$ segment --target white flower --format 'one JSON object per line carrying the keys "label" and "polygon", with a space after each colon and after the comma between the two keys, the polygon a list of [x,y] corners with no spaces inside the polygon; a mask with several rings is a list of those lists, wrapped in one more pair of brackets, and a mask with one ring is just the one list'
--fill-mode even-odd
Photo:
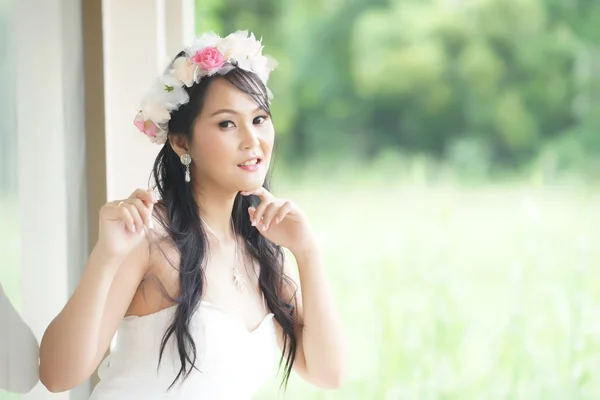
{"label": "white flower", "polygon": [[[168,125],[172,111],[177,110],[180,106],[189,102],[189,96],[185,87],[192,87],[194,83],[199,83],[203,77],[210,76],[217,73],[223,75],[228,73],[236,67],[256,73],[265,85],[272,70],[277,67],[277,63],[273,58],[262,54],[263,47],[260,40],[256,40],[255,36],[247,31],[237,31],[222,39],[215,33],[211,32],[203,34],[185,52],[185,56],[178,57],[173,63],[171,69],[157,80],[147,95],[143,98],[141,111],[134,121],[135,125],[155,143],[163,144],[167,141]],[[219,56],[219,60],[215,60],[215,68],[200,67],[204,61],[197,63],[190,59],[203,50],[207,52],[211,51]],[[268,96],[272,99],[272,94],[267,87]],[[213,46],[217,49],[205,49]]]}
{"label": "white flower", "polygon": [[170,111],[176,110],[179,106],[189,101],[189,95],[183,87],[183,83],[170,74],[167,74],[160,78],[142,102],[142,112],[144,119],[153,121],[157,125],[161,125],[167,123],[170,119]]}
{"label": "white flower", "polygon": [[278,61],[274,58],[272,56],[266,55],[268,67],[271,71],[275,70],[279,65]]}
{"label": "white flower", "polygon": [[252,59],[249,59],[243,58],[241,59],[236,59],[237,65],[238,67],[247,71],[253,71],[252,64]]}
{"label": "white flower", "polygon": [[199,51],[206,47],[213,46],[217,46],[217,45],[221,39],[217,33],[211,32],[207,32],[195,40],[194,42],[186,52],[188,55],[188,57],[192,57]]}
{"label": "white flower", "polygon": [[262,55],[262,50],[264,46],[262,44],[260,40],[256,40],[254,34],[250,34],[250,36],[246,39],[245,44],[247,48],[246,49],[249,58],[256,57]]}
{"label": "white flower", "polygon": [[144,120],[149,120],[153,121],[157,125],[167,123],[170,119],[170,115],[169,110],[167,110],[161,100],[156,98],[157,97],[149,96],[142,102],[142,113]]}
{"label": "white flower", "polygon": [[262,50],[262,44],[254,38],[254,34],[248,35],[248,31],[238,31],[229,35],[217,43],[217,48],[228,62],[237,62],[239,67],[247,70],[251,70],[251,64],[250,59],[254,57],[259,56]]}
{"label": "white flower", "polygon": [[266,84],[268,80],[270,74],[277,66],[277,62],[273,57],[261,55],[250,60],[251,62],[251,70],[257,74],[262,81]]}
{"label": "white flower", "polygon": [[165,87],[164,93],[165,105],[167,109],[171,111],[178,109],[180,105],[186,104],[189,100],[189,96],[186,90],[182,87],[173,87],[173,90],[167,90]]}
{"label": "white flower", "polygon": [[177,109],[179,105],[187,103],[189,100],[189,96],[183,86],[183,82],[179,80],[171,74],[164,74],[151,91],[151,96],[162,102],[164,106],[167,110],[173,110]]}
{"label": "white flower", "polygon": [[153,90],[158,91],[162,90],[166,87],[182,87],[184,83],[173,74],[165,74],[159,78],[159,82],[155,88],[153,88]]}
{"label": "white flower", "polygon": [[197,67],[190,62],[189,58],[183,57],[178,57],[173,64],[172,75],[188,87],[190,87],[194,84],[196,76],[196,71]]}

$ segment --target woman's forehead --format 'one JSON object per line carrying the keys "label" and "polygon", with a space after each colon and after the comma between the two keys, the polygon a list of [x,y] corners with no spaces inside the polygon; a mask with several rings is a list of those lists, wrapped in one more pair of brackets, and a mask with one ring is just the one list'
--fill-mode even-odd
{"label": "woman's forehead", "polygon": [[241,114],[252,113],[256,112],[258,105],[252,96],[240,90],[224,78],[216,78],[211,84],[206,93],[204,105],[202,112],[203,115],[209,116],[221,110],[225,109],[233,111]]}

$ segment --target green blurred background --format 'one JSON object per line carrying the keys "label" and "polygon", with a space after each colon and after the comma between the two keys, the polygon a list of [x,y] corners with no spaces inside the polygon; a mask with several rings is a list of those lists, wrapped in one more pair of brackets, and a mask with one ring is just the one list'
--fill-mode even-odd
{"label": "green blurred background", "polygon": [[[294,198],[307,212],[323,244],[329,275],[349,334],[350,365],[347,383],[338,391],[318,390],[293,377],[284,397],[288,399],[482,399],[600,399],[600,275],[598,271],[600,228],[600,2],[594,0],[373,0],[197,0],[196,9],[197,33],[213,30],[222,35],[245,28],[264,38],[265,50],[281,62],[269,84],[275,96],[272,105],[279,147],[273,185],[276,194]],[[19,266],[16,181],[10,168],[0,168],[0,231],[5,265]],[[15,303],[19,304],[17,268],[1,268],[0,280]],[[258,395],[259,400],[281,397],[276,378]],[[0,138],[0,163],[7,163],[14,143]],[[0,73],[0,82],[8,83],[10,77]]]}
{"label": "green blurred background", "polygon": [[598,176],[599,164],[595,160],[600,148],[600,137],[597,133],[600,115],[596,110],[600,104],[600,3],[596,0],[314,0],[299,2],[286,2],[266,0],[196,0],[197,33],[212,29],[223,35],[238,29],[249,29],[264,40],[265,51],[280,60],[280,67],[272,76],[270,85],[275,95],[273,106],[283,154],[287,163],[291,156],[303,164],[306,157],[318,157],[336,165],[342,160],[354,163],[382,158],[392,161],[404,161],[418,155],[437,163],[448,164],[462,173],[480,175],[495,171],[541,169],[548,174],[574,169]]}
{"label": "green blurred background", "polygon": [[[248,29],[264,39],[265,51],[281,62],[270,82],[279,147],[274,189],[278,194],[293,197],[306,209],[322,240],[329,274],[350,336],[350,378],[339,392],[317,390],[294,378],[284,397],[288,399],[600,399],[600,291],[596,266],[600,260],[600,194],[598,183],[600,176],[600,3],[596,0],[329,0],[289,1],[205,0],[196,2],[197,34],[211,29],[222,35],[238,29]],[[272,381],[258,399],[276,398],[279,380]]]}

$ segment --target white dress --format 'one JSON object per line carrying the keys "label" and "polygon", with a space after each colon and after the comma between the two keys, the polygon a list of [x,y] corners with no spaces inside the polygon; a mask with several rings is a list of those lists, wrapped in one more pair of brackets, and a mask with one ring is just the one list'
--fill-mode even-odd
{"label": "white dress", "polygon": [[266,380],[273,376],[280,354],[277,343],[273,314],[267,314],[254,331],[248,331],[241,319],[222,310],[209,302],[202,301],[192,320],[190,331],[195,341],[197,352],[196,368],[183,383],[178,382],[167,392],[181,366],[175,344],[174,335],[170,337],[158,371],[157,367],[161,340],[175,313],[175,306],[142,317],[126,316],[119,329],[115,348],[101,364],[98,373],[101,380],[92,393],[90,400],[152,400],[156,399],[203,400],[238,400],[251,399]]}

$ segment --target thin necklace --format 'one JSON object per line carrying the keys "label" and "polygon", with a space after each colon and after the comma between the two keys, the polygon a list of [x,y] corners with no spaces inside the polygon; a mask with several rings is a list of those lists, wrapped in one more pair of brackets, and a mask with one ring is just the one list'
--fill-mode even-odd
{"label": "thin necklace", "polygon": [[[238,250],[238,242],[237,237],[235,234],[235,230],[233,224],[233,219],[232,222],[232,229],[234,233],[235,247],[234,261],[233,270],[233,280],[236,286],[237,290],[244,294],[245,291],[246,283],[244,278],[237,268]],[[206,227],[216,240],[220,243],[220,239],[218,237],[207,223],[200,217],[201,221]]]}

